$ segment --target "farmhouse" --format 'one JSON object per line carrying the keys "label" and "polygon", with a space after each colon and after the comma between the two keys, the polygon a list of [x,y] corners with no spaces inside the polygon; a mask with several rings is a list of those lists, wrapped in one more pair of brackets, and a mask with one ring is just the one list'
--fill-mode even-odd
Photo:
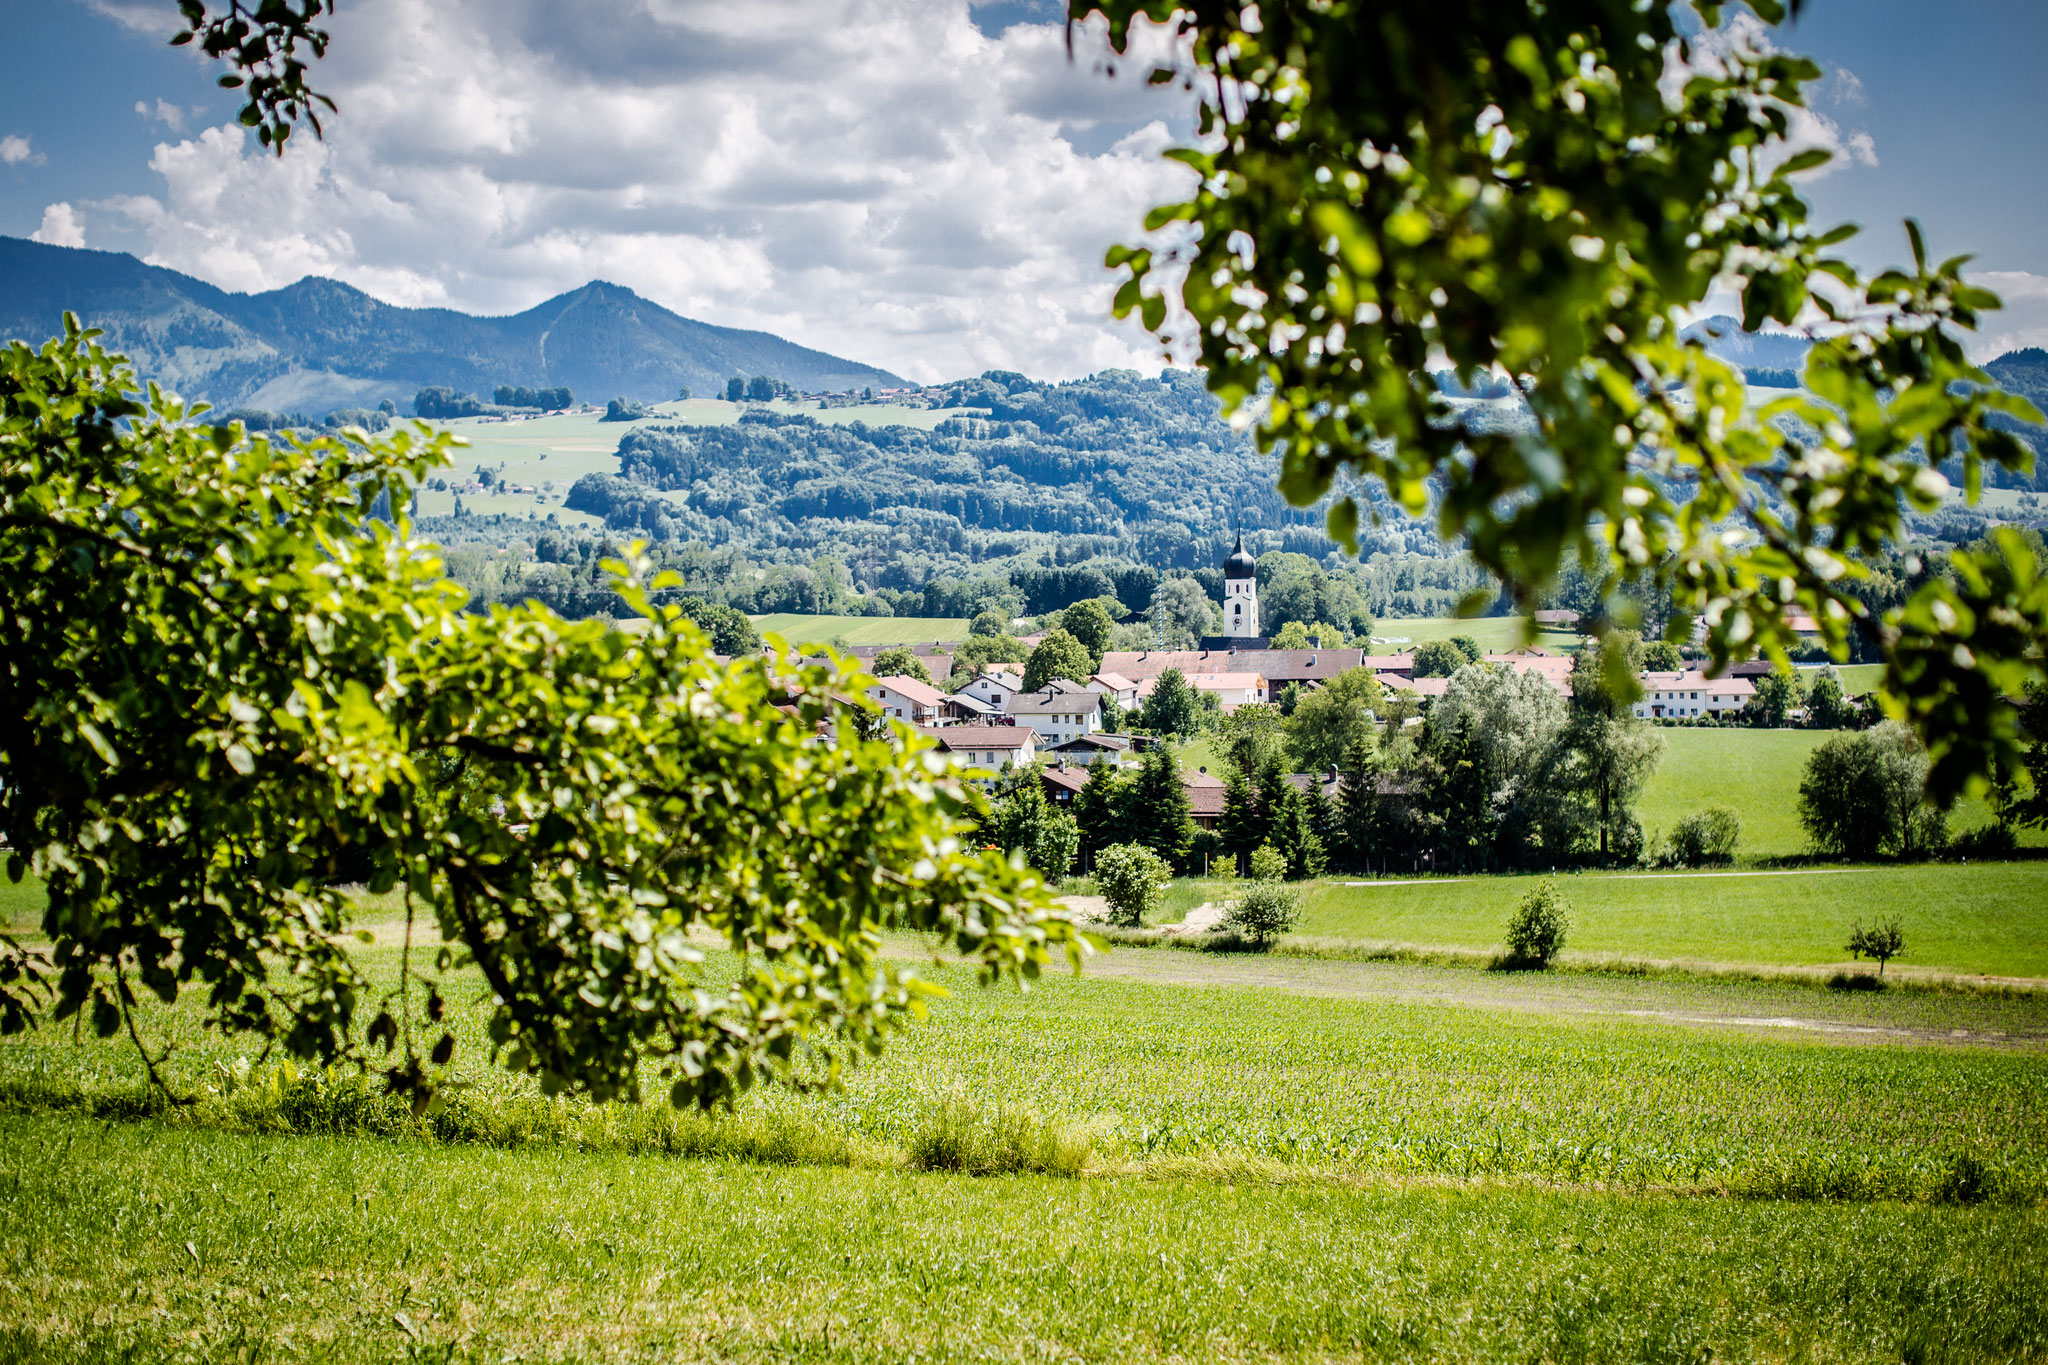
{"label": "farmhouse", "polygon": [[1081,736],[1047,748],[1048,755],[1059,761],[1085,767],[1100,762],[1112,767],[1121,767],[1134,748],[1130,738],[1102,733],[1094,733]]}
{"label": "farmhouse", "polygon": [[921,727],[920,732],[935,740],[939,749],[949,755],[958,766],[995,770],[1010,766],[1024,766],[1033,762],[1038,752],[1036,732],[1025,726],[964,724],[944,727]]}
{"label": "farmhouse", "polygon": [[1101,729],[1101,695],[1072,684],[1055,684],[1040,691],[1017,694],[1011,701],[1009,713],[1020,727],[1027,726],[1037,731],[1042,741],[1055,744],[1095,733]]}
{"label": "farmhouse", "polygon": [[882,707],[885,715],[918,726],[933,726],[943,723],[942,712],[948,697],[930,685],[908,677],[889,677],[880,679],[866,689],[866,695]]}
{"label": "farmhouse", "polygon": [[971,696],[994,707],[999,712],[1007,713],[1011,699],[1023,688],[1022,678],[1016,673],[1001,669],[985,670],[962,688],[960,694]]}
{"label": "farmhouse", "polygon": [[1637,718],[1687,718],[1707,715],[1722,716],[1739,714],[1755,694],[1755,684],[1747,677],[1707,678],[1696,670],[1680,672],[1651,672],[1646,670],[1640,675],[1645,693],[1632,709]]}
{"label": "farmhouse", "polygon": [[1112,673],[1099,673],[1088,679],[1087,688],[1116,702],[1118,706],[1127,709],[1134,707],[1138,702],[1140,695],[1138,684],[1120,674]]}
{"label": "farmhouse", "polygon": [[[1216,694],[1222,712],[1227,715],[1244,705],[1255,704],[1265,700],[1266,681],[1255,673],[1190,673],[1184,679],[1195,692]],[[1158,678],[1151,678],[1136,686],[1137,696],[1149,699],[1158,682]]]}

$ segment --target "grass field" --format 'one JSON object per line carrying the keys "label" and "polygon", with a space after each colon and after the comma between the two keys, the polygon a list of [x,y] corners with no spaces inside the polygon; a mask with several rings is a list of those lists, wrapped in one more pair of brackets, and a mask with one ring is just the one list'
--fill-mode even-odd
{"label": "grass field", "polygon": [[[1344,963],[1120,950],[1082,980],[1056,976],[1030,993],[978,989],[960,968],[931,970],[954,994],[836,1095],[752,1094],[730,1118],[582,1106],[485,1069],[481,1007],[457,1008],[457,1068],[472,1082],[437,1120],[410,1121],[396,1102],[317,1076],[205,1098],[196,1110],[140,1120],[133,1050],[51,1029],[0,1043],[0,1358],[547,1359],[1452,1359],[1973,1358],[2047,1350],[2048,999],[1899,994],[1844,996],[1760,983],[1593,981]],[[182,1019],[172,1083],[197,1089],[254,1048],[195,1031],[190,1003],[147,1011],[150,1038]],[[1190,967],[1265,971],[1269,985],[1117,978]],[[979,1177],[928,1168],[971,1163],[1025,1170]],[[389,941],[360,954],[373,975],[391,970]],[[1916,1042],[1958,1030],[2005,1047]],[[1836,1031],[1782,1029],[1795,1013]]]}
{"label": "grass field", "polygon": [[1683,1201],[1541,1192],[1318,1188],[938,1176],[672,1161],[559,1150],[510,1152],[338,1139],[169,1132],[48,1118],[1,1118],[0,1353],[12,1359],[520,1360],[925,1361],[1028,1359],[1261,1361],[1376,1358],[1481,1360],[1974,1359],[2031,1357],[2048,1345],[2048,1220],[2031,1210]]}
{"label": "grass field", "polygon": [[777,633],[794,644],[842,639],[849,645],[883,645],[965,640],[968,635],[969,621],[951,618],[804,615],[784,613],[752,617],[761,634]]}
{"label": "grass field", "polygon": [[[1895,965],[1967,974],[2048,978],[2048,862],[1799,870],[1728,875],[1678,874],[1583,874],[1558,879],[1577,917],[1569,947],[1583,953],[1769,965],[1851,965],[1845,946],[1851,921],[1895,913],[1903,921],[1909,952]],[[1324,882],[1306,899],[1300,933],[1349,939],[1497,950],[1509,911],[1542,879],[1494,877],[1355,886]]]}
{"label": "grass field", "polygon": [[[501,469],[511,481],[538,486],[547,480],[555,486],[543,495],[462,494],[465,507],[475,513],[546,517],[551,511],[560,524],[597,526],[597,518],[566,509],[561,504],[574,480],[591,472],[617,473],[617,442],[636,424],[603,422],[599,411],[547,415],[509,422],[471,418],[436,423],[462,437],[469,446],[454,453],[452,474],[464,480],[479,468]],[[928,429],[951,417],[976,414],[983,410],[939,410],[878,403],[824,410],[798,403],[778,402],[764,406],[785,414],[801,413],[828,424],[908,425]],[[654,405],[652,421],[704,425],[730,425],[749,407],[710,398]],[[428,490],[419,493],[419,514],[434,516],[451,513],[455,494]]]}

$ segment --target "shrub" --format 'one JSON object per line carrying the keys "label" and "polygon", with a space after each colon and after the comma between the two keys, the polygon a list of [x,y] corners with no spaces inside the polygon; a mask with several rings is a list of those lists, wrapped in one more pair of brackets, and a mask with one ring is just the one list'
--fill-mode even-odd
{"label": "shrub", "polygon": [[1730,862],[1740,836],[1741,822],[1736,810],[1721,806],[1711,806],[1683,817],[1672,830],[1667,847],[1667,858],[1673,865],[1695,867],[1726,864]]}
{"label": "shrub", "polygon": [[1249,871],[1252,879],[1258,881],[1278,881],[1286,877],[1287,869],[1287,859],[1269,843],[1264,843],[1251,853],[1249,861]]}
{"label": "shrub", "polygon": [[1138,927],[1159,904],[1171,868],[1151,850],[1138,844],[1117,844],[1104,849],[1097,857],[1095,873],[1097,883],[1108,904],[1108,922],[1125,927]]}
{"label": "shrub", "polygon": [[2001,860],[2013,858],[2018,850],[2017,836],[2010,826],[2000,823],[1991,823],[1968,831],[1954,838],[1947,846],[1947,856],[1965,860]]}
{"label": "shrub", "polygon": [[[1222,928],[1262,948],[1292,927],[1296,920],[1298,911],[1298,893],[1276,878],[1263,878],[1247,885],[1232,904],[1222,923]],[[1253,857],[1255,865],[1259,857],[1256,852]]]}
{"label": "shrub", "polygon": [[1547,877],[1533,892],[1523,898],[1508,922],[1506,936],[1509,963],[1520,966],[1546,967],[1563,947],[1571,924],[1570,905]]}

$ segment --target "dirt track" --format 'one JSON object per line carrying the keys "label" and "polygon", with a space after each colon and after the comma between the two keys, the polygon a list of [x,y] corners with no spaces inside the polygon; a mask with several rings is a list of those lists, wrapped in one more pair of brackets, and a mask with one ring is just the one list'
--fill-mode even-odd
{"label": "dirt track", "polygon": [[1877,993],[1839,992],[1794,984],[1560,973],[1505,972],[1396,963],[1368,963],[1122,946],[1091,960],[1084,971],[1090,977],[1203,988],[1259,987],[1332,998],[1443,1003],[1519,1011],[1600,1016],[1849,1044],[1929,1044],[2048,1051],[2048,997],[2010,998],[1910,991]]}

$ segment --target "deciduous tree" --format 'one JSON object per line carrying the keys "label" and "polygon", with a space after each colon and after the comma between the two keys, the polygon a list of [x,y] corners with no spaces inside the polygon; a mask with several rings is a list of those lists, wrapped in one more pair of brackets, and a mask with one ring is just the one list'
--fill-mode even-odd
{"label": "deciduous tree", "polygon": [[[1034,879],[953,844],[979,798],[927,767],[921,748],[865,737],[848,667],[751,658],[721,666],[679,608],[654,608],[645,563],[631,553],[613,567],[619,597],[648,624],[632,636],[530,605],[469,614],[430,548],[368,513],[388,493],[393,507],[447,456],[448,438],[410,431],[277,441],[205,422],[202,412],[150,390],[68,318],[66,335],[37,353],[18,343],[0,353],[0,609],[10,640],[0,684],[1,822],[15,879],[32,869],[46,886],[51,998],[38,992],[33,959],[0,945],[0,1019],[17,1028],[53,1004],[58,1019],[84,1013],[100,1033],[136,1028],[139,991],[170,1001],[198,989],[206,1022],[327,1061],[395,1047],[389,1083],[426,1100],[455,1044],[421,1003],[438,1000],[440,971],[412,958],[388,987],[374,986],[349,957],[345,866],[432,924],[488,984],[495,1060],[555,1091],[712,1103],[765,1076],[818,1083],[917,1015],[923,986],[881,953],[883,927],[944,931],[992,977],[1013,975],[1082,940]],[[705,931],[740,954],[735,974],[706,970],[692,931]],[[451,784],[491,793],[491,804],[445,799]]]}
{"label": "deciduous tree", "polygon": [[[1886,657],[1885,692],[1929,742],[1936,790],[1948,794],[2017,760],[2023,743],[2007,697],[2048,675],[2048,572],[2009,532],[1996,555],[1962,548],[1905,602],[1877,611],[1854,591],[1869,558],[1905,541],[1907,515],[1939,507],[1951,458],[1974,499],[1988,465],[2022,470],[2032,457],[2002,419],[2041,420],[2026,400],[1998,391],[1964,349],[1996,296],[1962,277],[1966,256],[1937,262],[1909,222],[1909,263],[1868,278],[1836,249],[1855,229],[1815,227],[1796,179],[1830,159],[1790,140],[1818,66],[1772,42],[1743,41],[1718,29],[1728,7],[1710,0],[1626,6],[1606,0],[1336,0],[1069,0],[1074,21],[1101,14],[1120,54],[1140,16],[1169,26],[1152,78],[1187,83],[1202,104],[1194,139],[1167,154],[1191,169],[1188,197],[1147,214],[1152,239],[1111,249],[1106,263],[1125,274],[1113,304],[1200,364],[1225,410],[1251,418],[1262,446],[1281,452],[1280,490],[1298,507],[1312,505],[1345,478],[1371,483],[1469,549],[1527,607],[1570,565],[1584,566],[1603,601],[1660,598],[1703,624],[1705,649],[1720,663],[1759,652],[1783,660],[1797,641],[1793,615],[1810,615],[1838,658],[1856,633]],[[1745,325],[1816,326],[1798,392],[1753,403],[1740,374],[1682,326],[1714,289],[1733,285]],[[1463,384],[1498,379],[1517,392],[1534,434],[1471,421],[1424,368],[1438,354]],[[1362,514],[1341,495],[1327,513],[1331,535],[1354,549]],[[1785,18],[1781,0],[1751,0],[1767,26]]]}

